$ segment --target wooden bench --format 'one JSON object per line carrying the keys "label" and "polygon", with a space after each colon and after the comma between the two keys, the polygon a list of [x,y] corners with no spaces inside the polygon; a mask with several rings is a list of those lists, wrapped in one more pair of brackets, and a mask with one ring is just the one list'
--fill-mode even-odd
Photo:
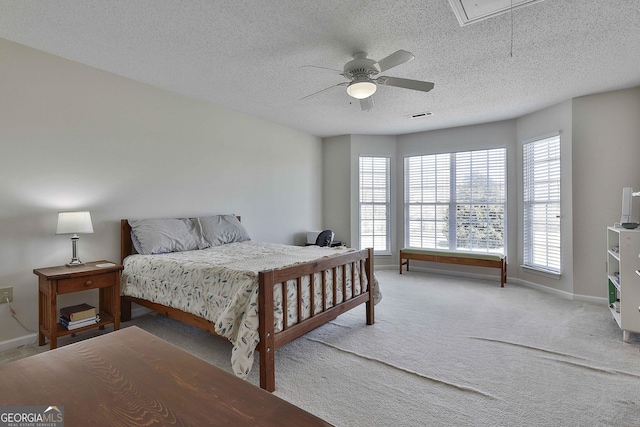
{"label": "wooden bench", "polygon": [[501,287],[504,287],[507,277],[507,265],[506,256],[501,254],[478,253],[474,253],[451,251],[445,251],[405,248],[400,250],[400,262],[399,266],[400,274],[402,274],[404,264],[409,272],[409,260],[414,260],[443,263],[498,268],[501,270]]}

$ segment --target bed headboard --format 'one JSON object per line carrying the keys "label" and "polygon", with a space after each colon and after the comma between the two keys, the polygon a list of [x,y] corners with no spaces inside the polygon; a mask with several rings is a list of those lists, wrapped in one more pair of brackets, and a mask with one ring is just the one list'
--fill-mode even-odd
{"label": "bed headboard", "polygon": [[121,248],[120,263],[123,264],[124,260],[127,256],[135,253],[131,238],[131,228],[129,224],[127,219],[121,219]]}
{"label": "bed headboard", "polygon": [[[130,255],[137,253],[133,245],[131,237],[131,228],[128,222],[128,219],[121,219],[121,233],[120,238],[121,242],[121,246],[120,263],[123,264],[125,258]],[[241,216],[235,215],[239,222],[241,220]]]}

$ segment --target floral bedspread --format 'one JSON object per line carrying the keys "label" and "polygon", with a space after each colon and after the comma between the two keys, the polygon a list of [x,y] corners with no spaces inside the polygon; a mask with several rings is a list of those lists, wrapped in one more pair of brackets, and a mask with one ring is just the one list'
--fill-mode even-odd
{"label": "floral bedspread", "polygon": [[[232,243],[207,249],[154,255],[131,255],[125,259],[121,283],[121,293],[185,311],[214,322],[216,332],[230,340],[233,345],[231,364],[236,375],[245,379],[253,364],[253,355],[259,341],[258,294],[258,271],[281,268],[354,250],[342,247],[331,248],[312,246],[302,247],[249,241],[239,243]],[[287,320],[289,325],[296,323],[298,318],[297,295],[294,281],[286,285],[287,301]],[[275,332],[283,329],[282,289],[277,285],[274,289],[275,315]],[[303,296],[302,319],[307,318],[311,314],[309,276],[302,283]],[[314,289],[316,294],[314,313],[321,312],[321,287],[316,285]],[[326,291],[328,300],[333,302],[333,287],[331,275],[327,275]],[[337,281],[336,302],[342,302],[342,275],[339,271]],[[374,299],[376,303],[382,298],[375,277],[373,283]],[[347,267],[347,298],[351,298],[351,272]],[[359,281],[356,281],[355,295],[367,290],[359,290]],[[357,279],[360,271],[355,271]],[[316,277],[317,284],[322,282]]]}

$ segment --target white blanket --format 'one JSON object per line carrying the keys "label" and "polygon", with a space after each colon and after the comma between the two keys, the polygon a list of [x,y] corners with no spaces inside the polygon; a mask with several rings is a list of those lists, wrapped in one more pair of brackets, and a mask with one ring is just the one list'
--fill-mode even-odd
{"label": "white blanket", "polygon": [[[293,265],[354,250],[347,248],[323,248],[315,246],[301,247],[248,241],[240,243],[232,243],[208,249],[155,255],[131,255],[125,259],[121,287],[122,294],[143,299],[191,313],[213,322],[217,333],[229,339],[233,345],[231,360],[233,371],[243,379],[249,373],[253,364],[253,354],[259,341],[258,294],[258,272]],[[295,282],[287,283],[287,317],[289,325],[296,323],[298,317],[297,296]],[[281,287],[277,285],[274,289],[275,313],[275,332],[281,331],[283,326],[282,299]],[[303,283],[303,319],[310,316],[309,277]],[[322,311],[320,286],[315,286],[314,314]],[[341,272],[337,280],[336,302],[343,302]],[[327,301],[333,301],[333,287],[331,275],[327,275]],[[351,272],[347,270],[347,298],[351,298]],[[377,303],[381,296],[374,279],[374,297]],[[356,296],[367,289],[361,290],[356,279]],[[357,280],[360,272],[355,271]],[[317,277],[315,283],[321,283]]]}

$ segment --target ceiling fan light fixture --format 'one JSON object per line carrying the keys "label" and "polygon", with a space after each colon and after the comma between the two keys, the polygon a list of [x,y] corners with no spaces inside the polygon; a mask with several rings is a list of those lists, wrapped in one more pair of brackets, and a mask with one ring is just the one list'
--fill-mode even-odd
{"label": "ceiling fan light fixture", "polygon": [[359,99],[364,99],[369,97],[375,93],[377,89],[377,85],[373,82],[369,81],[354,81],[347,86],[347,91],[348,95],[354,98]]}

